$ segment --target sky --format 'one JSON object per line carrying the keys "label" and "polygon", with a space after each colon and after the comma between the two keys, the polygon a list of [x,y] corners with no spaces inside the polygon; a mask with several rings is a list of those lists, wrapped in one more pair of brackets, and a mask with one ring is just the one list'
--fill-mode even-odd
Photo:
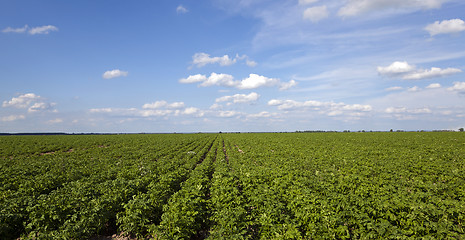
{"label": "sky", "polygon": [[337,130],[365,131],[458,129],[465,126],[465,2],[460,0],[212,0],[66,1],[4,0],[0,4],[0,132],[66,132],[71,133],[94,132],[108,133],[157,132],[192,132]]}

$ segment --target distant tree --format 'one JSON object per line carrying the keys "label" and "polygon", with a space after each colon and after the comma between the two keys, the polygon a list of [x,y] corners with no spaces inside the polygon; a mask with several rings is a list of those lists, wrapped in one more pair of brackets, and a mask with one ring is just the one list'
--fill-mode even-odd
{"label": "distant tree", "polygon": [[460,133],[461,132],[464,132],[464,128],[462,127],[463,128],[459,128]]}
{"label": "distant tree", "polygon": [[393,132],[393,129],[390,129],[390,132]]}

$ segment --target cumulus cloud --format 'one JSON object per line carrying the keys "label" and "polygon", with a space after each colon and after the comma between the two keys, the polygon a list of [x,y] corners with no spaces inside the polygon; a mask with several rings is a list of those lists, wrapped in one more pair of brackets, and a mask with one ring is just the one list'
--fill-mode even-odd
{"label": "cumulus cloud", "polygon": [[216,86],[231,87],[239,89],[254,89],[262,87],[269,87],[278,86],[281,90],[285,90],[298,84],[293,80],[289,82],[282,82],[278,79],[274,78],[270,78],[263,76],[255,74],[251,74],[246,78],[242,80],[234,80],[234,76],[227,74],[218,74],[213,72],[209,77],[199,74],[190,76],[179,80],[180,83],[200,83],[199,86],[203,87]]}
{"label": "cumulus cloud", "polygon": [[122,71],[118,69],[114,69],[114,70],[107,71],[101,76],[105,79],[110,79],[118,77],[124,77],[128,75],[128,72],[126,71]]}
{"label": "cumulus cloud", "polygon": [[342,17],[347,17],[356,16],[361,14],[375,11],[392,10],[410,10],[427,9],[440,8],[443,2],[445,2],[448,0],[421,0],[423,1],[415,0],[349,0],[344,6],[339,9],[338,15]]}
{"label": "cumulus cloud", "polygon": [[433,83],[431,84],[430,84],[425,88],[430,89],[434,89],[442,87],[441,86],[441,84],[437,83]]}
{"label": "cumulus cloud", "polygon": [[454,82],[454,85],[451,87],[447,88],[447,90],[452,91],[456,91],[465,93],[465,82]]}
{"label": "cumulus cloud", "polygon": [[417,80],[430,78],[434,78],[446,76],[462,72],[462,70],[455,68],[448,68],[444,69],[433,67],[430,69],[418,69],[414,66],[409,64],[405,61],[403,62],[397,61],[386,67],[380,67],[382,66],[377,67],[377,70],[380,75],[384,75],[390,77],[399,77],[403,79],[410,80]]}
{"label": "cumulus cloud", "polygon": [[10,115],[8,116],[3,117],[0,119],[4,122],[7,122],[19,120],[25,119],[25,116],[23,115]]}
{"label": "cumulus cloud", "polygon": [[180,5],[176,8],[176,12],[179,13],[187,13],[188,11],[188,9],[182,5]]}
{"label": "cumulus cloud", "polygon": [[19,28],[14,28],[8,27],[2,30],[2,32],[7,33],[24,33],[28,32],[30,35],[43,34],[48,34],[53,31],[58,31],[58,28],[52,25],[47,25],[36,27],[31,28],[27,25],[23,26],[25,27]]}
{"label": "cumulus cloud", "polygon": [[205,66],[209,64],[218,64],[221,66],[229,66],[234,64],[239,60],[245,60],[247,65],[251,67],[253,67],[257,65],[258,64],[254,61],[250,60],[248,56],[244,55],[240,56],[236,54],[236,58],[229,57],[229,55],[224,55],[221,57],[211,57],[209,54],[201,52],[202,53],[195,53],[192,58],[192,65],[193,65],[199,68]]}
{"label": "cumulus cloud", "polygon": [[242,113],[235,111],[219,111],[217,114],[218,117],[222,117],[227,118],[236,117],[242,115]]}
{"label": "cumulus cloud", "polygon": [[13,97],[10,101],[4,101],[2,105],[4,107],[26,108],[33,102],[41,100],[41,97],[33,93],[27,93],[17,97]]}
{"label": "cumulus cloud", "polygon": [[268,106],[276,106],[279,110],[283,110],[287,111],[292,110],[318,110],[321,114],[325,114],[329,116],[348,115],[354,117],[359,117],[365,115],[365,113],[372,111],[372,107],[370,105],[354,104],[337,103],[331,102],[311,101],[313,100],[303,102],[292,100],[279,100],[273,99],[268,102]]}
{"label": "cumulus cloud", "polygon": [[177,109],[184,108],[185,106],[184,102],[177,102],[169,103],[163,100],[162,101],[158,101],[151,103],[147,103],[142,106],[143,109],[157,109],[162,108]]}
{"label": "cumulus cloud", "polygon": [[247,95],[245,94],[237,94],[230,96],[224,96],[216,99],[215,102],[223,102],[242,103],[247,103],[257,101],[260,95],[255,92],[253,92]]}
{"label": "cumulus cloud", "polygon": [[51,111],[56,112],[55,108],[54,110],[55,103],[39,102],[37,102],[28,108],[28,112],[34,112]]}
{"label": "cumulus cloud", "polygon": [[440,34],[446,34],[457,33],[465,30],[465,23],[463,20],[459,19],[452,19],[448,20],[444,20],[440,22],[439,21],[435,21],[434,23],[427,25],[424,29],[429,32],[430,35],[432,36]]}
{"label": "cumulus cloud", "polygon": [[382,66],[377,67],[378,72],[383,75],[391,76],[395,76],[413,71],[415,68],[415,66],[410,65],[405,61],[401,62],[399,61],[395,61],[390,65],[386,67],[380,67]]}
{"label": "cumulus cloud", "polygon": [[21,95],[17,97],[13,97],[10,101],[5,101],[2,103],[2,107],[10,107],[22,109],[28,108],[28,112],[33,113],[31,112],[51,111],[56,112],[55,108],[53,107],[57,104],[55,103],[47,102],[46,99],[45,99],[40,96],[33,93],[27,93]]}
{"label": "cumulus cloud", "polygon": [[318,6],[316,7],[311,7],[306,9],[303,14],[303,19],[309,20],[314,23],[318,22],[323,19],[328,18],[329,14],[329,13],[326,6]]}

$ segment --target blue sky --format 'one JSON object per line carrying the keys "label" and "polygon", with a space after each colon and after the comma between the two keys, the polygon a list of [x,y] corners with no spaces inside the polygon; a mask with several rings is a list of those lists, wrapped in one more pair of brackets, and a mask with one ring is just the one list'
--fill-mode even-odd
{"label": "blue sky", "polygon": [[170,132],[233,131],[360,130],[378,130],[401,129],[408,130],[457,129],[465,125],[465,3],[460,0],[297,0],[273,1],[269,0],[137,1],[10,1],[0,1],[0,132],[35,132],[52,131],[75,132]]}

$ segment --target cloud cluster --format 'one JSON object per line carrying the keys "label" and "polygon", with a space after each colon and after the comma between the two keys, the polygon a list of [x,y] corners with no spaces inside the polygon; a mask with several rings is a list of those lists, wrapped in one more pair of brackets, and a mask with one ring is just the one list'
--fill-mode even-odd
{"label": "cloud cluster", "polygon": [[13,97],[10,101],[5,101],[2,103],[2,107],[11,107],[16,108],[23,109],[27,108],[29,113],[37,112],[50,111],[54,112],[58,111],[53,107],[57,104],[55,103],[48,102],[43,98],[33,93],[27,93],[21,95],[17,97]]}
{"label": "cloud cluster", "polygon": [[444,20],[440,22],[439,21],[435,21],[434,23],[427,25],[424,29],[429,32],[430,35],[432,36],[440,34],[448,34],[457,33],[463,31],[465,31],[465,23],[463,20],[459,19],[451,19],[449,20]]}
{"label": "cloud cluster", "polygon": [[249,77],[242,80],[234,80],[234,76],[227,74],[218,74],[213,72],[209,77],[199,74],[190,76],[179,80],[180,83],[188,84],[191,83],[200,83],[199,86],[203,87],[216,86],[231,87],[239,89],[254,89],[262,87],[272,87],[277,86],[281,90],[285,90],[297,85],[296,81],[292,80],[289,82],[282,82],[278,79],[274,78],[270,78],[263,76],[255,74],[249,74]]}
{"label": "cloud cluster", "polygon": [[434,78],[446,76],[462,72],[462,70],[455,68],[447,68],[443,69],[435,67],[433,67],[430,69],[418,69],[414,66],[409,64],[405,61],[404,62],[396,61],[390,65],[385,67],[378,66],[377,70],[380,75],[391,77],[398,77],[407,80],[417,80],[430,78]]}
{"label": "cloud cluster", "polygon": [[246,95],[247,94],[237,94],[230,96],[224,96],[216,99],[215,102],[221,102],[240,103],[248,103],[257,101],[260,95],[258,93],[254,92],[251,93]]}
{"label": "cloud cluster", "polygon": [[311,101],[313,100],[301,102],[293,100],[281,100],[273,99],[268,102],[268,106],[276,106],[279,110],[283,110],[287,111],[292,110],[315,110],[319,112],[328,116],[348,115],[355,116],[361,116],[368,112],[372,111],[372,107],[369,105],[353,104],[337,103],[331,102]]}
{"label": "cloud cluster", "polygon": [[385,109],[386,114],[387,113],[394,114],[402,113],[421,114],[427,114],[432,113],[431,109],[424,107],[426,108],[407,109],[409,108],[403,107],[389,107]]}
{"label": "cloud cluster", "polygon": [[110,79],[118,77],[124,77],[128,75],[128,72],[126,71],[122,71],[118,69],[114,69],[114,70],[107,71],[101,76],[105,79]]}
{"label": "cloud cluster", "polygon": [[42,34],[48,34],[53,31],[58,31],[58,28],[52,25],[47,25],[36,27],[31,28],[27,25],[23,26],[25,27],[19,28],[14,28],[8,27],[2,30],[3,33],[26,33],[26,32],[31,35]]}
{"label": "cloud cluster", "polygon": [[350,17],[359,15],[364,13],[382,10],[408,10],[427,9],[440,8],[442,4],[448,0],[384,0],[349,0],[344,6],[339,9],[338,15],[342,17]]}
{"label": "cloud cluster", "polygon": [[204,111],[194,107],[186,107],[184,102],[174,102],[170,103],[166,101],[162,100],[160,101],[156,101],[152,103],[147,103],[143,105],[141,109],[137,108],[96,108],[88,110],[91,113],[104,114],[119,117],[164,117],[171,116],[188,115],[200,117],[204,115]]}
{"label": "cloud cluster", "polygon": [[201,52],[202,53],[195,53],[192,58],[192,64],[197,67],[199,68],[209,64],[218,64],[221,66],[229,66],[234,64],[238,61],[243,60],[245,60],[247,66],[253,67],[257,65],[258,64],[254,61],[250,60],[248,56],[246,55],[241,55],[243,56],[236,55],[236,57],[234,58],[228,56],[230,55],[225,55],[221,57],[211,57],[209,54]]}

